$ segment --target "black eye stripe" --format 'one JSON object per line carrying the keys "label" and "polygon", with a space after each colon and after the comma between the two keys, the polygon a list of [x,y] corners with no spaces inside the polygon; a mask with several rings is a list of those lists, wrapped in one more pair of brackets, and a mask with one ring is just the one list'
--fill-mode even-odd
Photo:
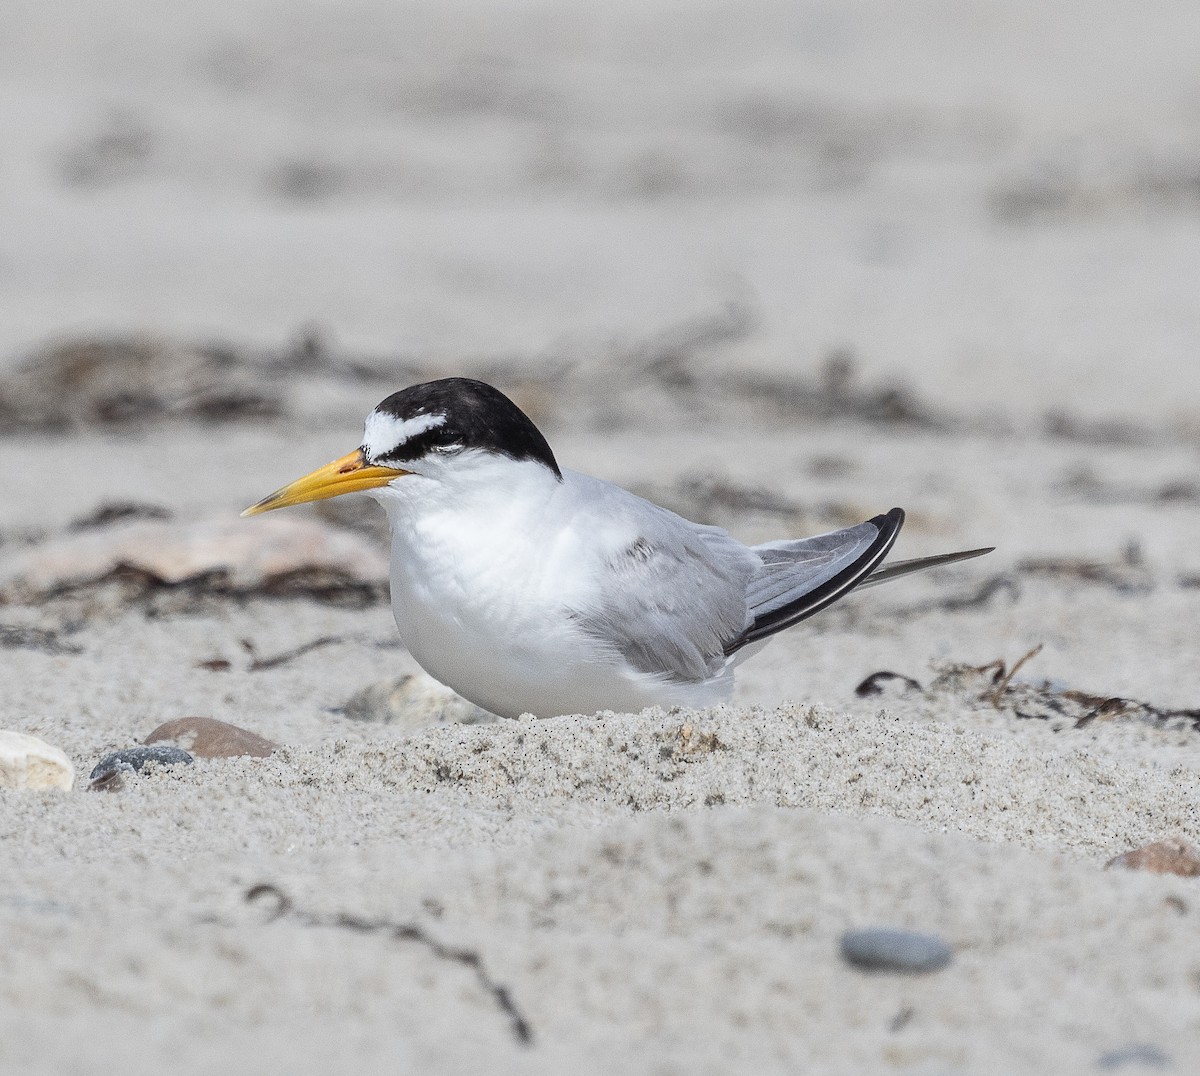
{"label": "black eye stripe", "polygon": [[445,424],[421,432],[399,445],[394,449],[379,457],[379,462],[408,462],[418,458],[434,450],[447,448],[455,444],[461,444],[461,440],[447,433]]}
{"label": "black eye stripe", "polygon": [[477,449],[522,461],[527,460],[542,463],[561,479],[561,472],[546,440],[531,420],[504,394],[486,383],[466,378],[448,378],[412,386],[394,394],[380,403],[375,411],[402,422],[432,415],[444,416],[444,421],[414,435],[398,445],[377,450],[371,461],[400,466],[434,452],[444,452],[453,449]]}

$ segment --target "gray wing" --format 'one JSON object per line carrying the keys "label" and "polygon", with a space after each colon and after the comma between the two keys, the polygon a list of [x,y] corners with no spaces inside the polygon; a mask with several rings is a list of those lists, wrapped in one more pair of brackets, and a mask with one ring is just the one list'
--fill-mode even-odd
{"label": "gray wing", "polygon": [[592,490],[602,501],[597,534],[593,534],[593,547],[602,550],[597,568],[597,598],[588,608],[571,610],[572,617],[583,629],[621,654],[638,671],[676,681],[700,682],[720,673],[727,665],[725,645],[745,631],[750,621],[745,591],[761,562],[755,553],[719,528],[698,525],[608,484]]}
{"label": "gray wing", "polygon": [[747,587],[746,596],[751,619],[746,629],[725,646],[725,654],[732,654],[747,644],[766,638],[805,619],[841,598],[874,572],[890,550],[903,524],[904,512],[895,507],[889,512],[853,527],[800,540],[771,542],[752,548],[761,560],[761,566]]}

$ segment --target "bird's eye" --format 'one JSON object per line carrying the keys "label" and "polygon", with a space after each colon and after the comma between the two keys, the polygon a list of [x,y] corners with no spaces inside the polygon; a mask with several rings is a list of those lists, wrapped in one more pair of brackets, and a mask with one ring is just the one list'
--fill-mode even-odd
{"label": "bird's eye", "polygon": [[429,451],[441,454],[452,454],[459,451],[464,447],[462,442],[452,442],[443,444],[434,444]]}

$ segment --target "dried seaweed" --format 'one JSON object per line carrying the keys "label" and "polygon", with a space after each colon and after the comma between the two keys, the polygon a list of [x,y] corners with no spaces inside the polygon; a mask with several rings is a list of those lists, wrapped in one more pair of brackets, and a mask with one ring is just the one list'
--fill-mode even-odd
{"label": "dried seaweed", "polygon": [[227,349],[180,345],[152,338],[114,337],[72,340],[48,345],[28,358],[0,380],[0,432],[27,429],[51,430],[89,426],[112,427],[182,416],[207,422],[254,419],[280,414],[284,408],[279,380],[257,375],[244,357]]}
{"label": "dried seaweed", "polygon": [[[900,677],[914,694],[918,692],[931,702],[950,696],[961,697],[967,704],[984,705],[1009,712],[1016,718],[1050,721],[1058,728],[1082,729],[1098,722],[1113,721],[1136,721],[1159,727],[1200,729],[1200,708],[1169,708],[1138,700],[1063,688],[1044,680],[1039,683],[1016,679],[1017,673],[1042,650],[1040,643],[1010,666],[1001,658],[981,666],[958,663],[935,664],[937,675],[927,688],[921,689],[918,682],[908,677]],[[861,696],[878,694],[877,686],[900,675],[892,672],[878,672],[866,678],[855,692]]]}
{"label": "dried seaweed", "polygon": [[1190,478],[1180,477],[1149,485],[1126,485],[1104,481],[1091,470],[1085,468],[1074,471],[1056,484],[1056,490],[1088,503],[1099,504],[1140,504],[1160,506],[1200,504],[1200,484]]}
{"label": "dried seaweed", "polygon": [[99,528],[133,520],[169,520],[173,517],[171,511],[162,506],[147,503],[118,501],[120,502],[104,502],[91,512],[72,521],[67,528],[71,531],[78,531]]}
{"label": "dried seaweed", "polygon": [[920,399],[910,388],[900,385],[860,386],[857,382],[856,362],[849,351],[837,350],[828,357],[815,378],[804,378],[749,374],[722,378],[712,388],[727,395],[750,400],[766,409],[789,417],[828,421],[851,419],[874,425],[944,431],[957,428],[961,423]]}
{"label": "dried seaweed", "polygon": [[854,690],[856,696],[862,698],[883,695],[898,689],[900,693],[919,692],[923,691],[922,685],[916,680],[905,675],[885,670],[881,670],[868,676],[858,684]]}
{"label": "dried seaweed", "polygon": [[[34,595],[19,595],[20,603],[40,607],[69,609],[85,620],[99,612],[119,608],[136,607],[149,616],[208,612],[217,603],[232,602],[242,604],[256,600],[309,600],[345,609],[361,609],[388,601],[387,581],[371,582],[325,567],[302,568],[252,583],[236,584],[226,570],[213,570],[178,582],[168,581],[150,571],[122,563],[99,577],[64,583]],[[0,605],[19,599],[0,595]]]}
{"label": "dried seaweed", "polygon": [[1022,595],[1019,583],[1009,573],[1000,573],[985,580],[975,591],[965,594],[951,594],[912,606],[906,607],[896,615],[903,617],[915,616],[931,612],[962,612],[989,607],[998,596],[1006,595],[1012,603],[1018,601]]}
{"label": "dried seaweed", "polygon": [[1077,557],[1029,557],[1018,562],[1015,570],[1021,574],[1062,578],[1103,585],[1122,593],[1143,593],[1154,588],[1154,581],[1137,542],[1129,542],[1119,555],[1109,560],[1099,560]]}
{"label": "dried seaweed", "polygon": [[764,487],[743,484],[723,477],[704,474],[686,474],[671,485],[642,484],[632,488],[634,492],[695,522],[710,525],[728,526],[743,522],[748,514],[768,517],[791,527],[803,527],[811,517],[827,519],[831,516],[839,521],[855,513],[844,506],[825,505],[812,509]]}
{"label": "dried seaweed", "polygon": [[8,625],[0,625],[0,648],[15,649],[31,649],[54,655],[73,655],[83,653],[82,648],[62,641],[59,631],[22,626]]}

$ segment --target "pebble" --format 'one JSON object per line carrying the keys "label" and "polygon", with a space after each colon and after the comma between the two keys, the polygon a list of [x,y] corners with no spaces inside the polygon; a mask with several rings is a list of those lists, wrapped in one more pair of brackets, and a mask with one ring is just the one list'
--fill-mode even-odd
{"label": "pebble", "polygon": [[244,756],[267,757],[277,749],[278,744],[244,728],[209,717],[196,716],[176,719],[158,726],[144,740],[147,745],[165,741],[173,742],[194,757],[207,758],[223,758]]}
{"label": "pebble", "polygon": [[125,774],[140,772],[147,763],[154,763],[160,766],[170,766],[178,764],[192,764],[194,760],[188,752],[175,747],[161,746],[138,746],[111,753],[100,760],[91,772],[89,777],[93,787],[102,786]]}
{"label": "pebble", "polygon": [[1103,1053],[1097,1060],[1097,1066],[1102,1069],[1110,1070],[1134,1066],[1144,1068],[1164,1068],[1170,1064],[1170,1059],[1160,1048],[1151,1043],[1133,1042]]}
{"label": "pebble", "polygon": [[1173,874],[1185,877],[1200,877],[1200,850],[1182,837],[1177,837],[1155,842],[1126,852],[1113,858],[1106,864],[1106,868],[1119,867],[1162,874]]}
{"label": "pebble", "polygon": [[0,787],[15,789],[48,789],[55,788],[69,790],[73,787],[75,776],[74,766],[63,751],[31,735],[14,731],[0,730]]}
{"label": "pebble", "polygon": [[841,938],[841,954],[846,961],[860,969],[909,973],[926,973],[941,969],[950,963],[953,954],[948,944],[936,935],[891,927],[874,927],[857,930],[846,931]]}
{"label": "pebble", "polygon": [[425,673],[414,673],[374,683],[356,693],[344,704],[344,715],[354,720],[404,726],[413,730],[441,723],[477,724],[497,721],[495,716],[462,698]]}

